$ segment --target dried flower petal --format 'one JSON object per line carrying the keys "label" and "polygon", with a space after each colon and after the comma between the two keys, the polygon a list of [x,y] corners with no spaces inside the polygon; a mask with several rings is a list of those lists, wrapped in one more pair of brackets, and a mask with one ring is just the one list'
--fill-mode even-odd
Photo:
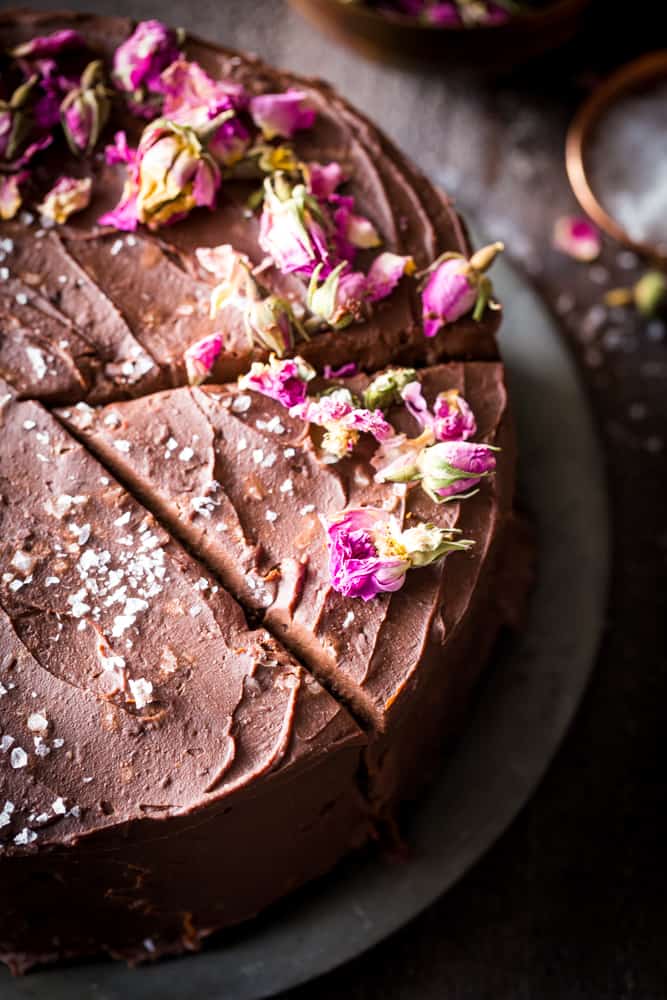
{"label": "dried flower petal", "polygon": [[61,177],[52,188],[38,207],[41,216],[51,219],[60,224],[65,223],[71,215],[84,209],[89,205],[91,196],[92,182],[90,178]]}
{"label": "dried flower petal", "polygon": [[16,174],[5,176],[0,176],[0,219],[7,221],[14,218],[22,205],[22,198],[20,190],[20,185],[28,179],[28,174],[25,170]]}
{"label": "dried flower petal", "polygon": [[216,332],[197,341],[188,347],[184,353],[184,359],[188,381],[190,385],[199,385],[208,378],[222,349],[223,339],[220,333]]}
{"label": "dried flower petal", "polygon": [[553,240],[555,248],[579,261],[588,262],[595,261],[601,252],[601,241],[599,232],[593,224],[583,217],[566,216],[557,220],[554,227]]}
{"label": "dried flower petal", "polygon": [[343,169],[338,162],[332,161],[324,165],[312,161],[303,165],[308,189],[313,196],[322,201],[326,201],[332,196],[343,180]]}
{"label": "dried flower petal", "polygon": [[38,36],[14,48],[10,54],[15,58],[27,58],[48,56],[56,54],[67,48],[85,46],[85,41],[79,33],[72,29],[63,29],[46,36]]}
{"label": "dried flower petal", "polygon": [[415,270],[415,265],[412,257],[399,255],[389,252],[382,252],[372,263],[367,276],[367,298],[373,303],[389,296],[393,291],[403,275],[413,274]]}
{"label": "dried flower petal", "polygon": [[301,91],[291,88],[282,93],[264,94],[252,98],[250,102],[250,113],[256,125],[260,128],[265,139],[270,140],[276,137],[291,138],[297,131],[312,127],[316,116],[315,110],[309,106],[307,95]]}
{"label": "dried flower petal", "polygon": [[147,20],[139,23],[132,34],[115,51],[113,62],[113,74],[114,80],[119,89],[132,93],[143,88],[149,92],[162,92],[161,74],[169,65],[180,57],[180,39],[178,33],[157,20]]}
{"label": "dried flower petal", "polygon": [[329,380],[348,377],[349,377],[357,373],[357,366],[356,362],[349,362],[335,369],[328,365],[324,366],[323,374],[325,379]]}

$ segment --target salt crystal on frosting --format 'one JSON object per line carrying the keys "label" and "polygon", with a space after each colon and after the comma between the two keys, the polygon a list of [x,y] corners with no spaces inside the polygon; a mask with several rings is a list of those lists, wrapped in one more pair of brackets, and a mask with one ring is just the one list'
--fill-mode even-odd
{"label": "salt crystal on frosting", "polygon": [[28,760],[27,754],[23,748],[19,747],[16,747],[12,749],[10,756],[10,763],[12,768],[16,769],[20,769],[27,766]]}

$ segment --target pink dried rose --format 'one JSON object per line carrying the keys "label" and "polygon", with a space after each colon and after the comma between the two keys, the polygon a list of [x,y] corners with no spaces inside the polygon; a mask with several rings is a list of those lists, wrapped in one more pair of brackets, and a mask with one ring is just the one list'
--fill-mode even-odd
{"label": "pink dried rose", "polygon": [[406,407],[421,426],[423,430],[430,429],[433,433],[434,440],[441,441],[467,440],[476,433],[477,427],[473,412],[466,400],[455,390],[450,390],[437,395],[432,413],[424,397],[419,381],[412,381],[401,390],[401,395]]}
{"label": "pink dried rose", "polygon": [[188,347],[184,353],[184,359],[187,377],[190,385],[198,385],[205,381],[210,375],[217,359],[221,352],[223,344],[223,338],[220,332],[215,332],[205,337],[200,339]]}
{"label": "pink dried rose", "polygon": [[320,201],[326,201],[333,195],[344,179],[342,166],[334,160],[324,165],[312,161],[303,165],[306,182],[309,192]]}
{"label": "pink dried rose", "polygon": [[64,99],[60,107],[60,114],[63,127],[69,147],[76,154],[88,154],[92,152],[107,121],[111,107],[111,92],[106,88],[102,61],[97,60],[88,64],[82,75],[79,86],[71,90]]}
{"label": "pink dried rose", "polygon": [[344,596],[368,601],[381,593],[395,592],[402,587],[408,570],[429,565],[453,550],[466,550],[472,545],[472,541],[454,538],[457,532],[422,523],[402,531],[398,520],[383,509],[366,507],[346,509],[327,522],[327,538],[330,578],[333,589]]}
{"label": "pink dried rose", "polygon": [[598,258],[601,251],[601,241],[599,232],[593,224],[583,217],[566,216],[558,219],[554,225],[553,242],[555,248],[579,261],[586,262],[591,262]]}
{"label": "pink dried rose", "polygon": [[324,428],[321,447],[327,461],[337,461],[353,451],[362,433],[369,433],[378,441],[383,441],[394,435],[394,429],[386,420],[380,410],[370,410],[357,406],[353,396],[347,389],[340,388],[316,399],[307,399],[290,409],[290,415]]}
{"label": "pink dried rose", "polygon": [[296,131],[310,128],[314,123],[316,115],[315,111],[309,104],[307,95],[302,91],[291,88],[282,93],[264,94],[253,97],[250,101],[249,109],[254,122],[261,131],[266,141],[277,137],[292,138]]}
{"label": "pink dried rose", "polygon": [[290,359],[280,360],[273,355],[267,365],[255,361],[247,373],[239,378],[238,383],[240,389],[252,390],[275,400],[287,408],[291,408],[303,403],[306,397],[307,383],[315,377],[315,370],[298,356]]}
{"label": "pink dried rose", "polygon": [[0,175],[0,220],[7,221],[13,219],[16,215],[21,207],[22,203],[22,197],[20,189],[21,185],[28,179],[28,175],[27,171],[21,171],[18,173],[6,176]]}
{"label": "pink dried rose", "polygon": [[474,493],[482,480],[492,473],[496,465],[495,453],[497,449],[492,446],[465,441],[442,441],[428,447],[419,455],[418,465],[422,488],[437,504],[455,498],[467,498]]}
{"label": "pink dried rose", "polygon": [[453,322],[472,311],[474,320],[480,320],[492,296],[492,285],[485,273],[496,257],[504,248],[502,243],[497,242],[480,249],[468,260],[459,254],[449,253],[443,255],[425,272],[428,276],[421,293],[424,333],[426,337],[434,337],[443,326]]}
{"label": "pink dried rose", "polygon": [[83,210],[89,205],[91,196],[92,182],[89,177],[85,178],[61,177],[47,194],[38,209],[42,218],[50,219],[59,224],[65,223],[72,214]]}
{"label": "pink dried rose", "polygon": [[[157,20],[147,20],[139,23],[130,37],[116,49],[113,61],[113,78],[117,88],[132,95],[133,101],[139,105],[145,105],[152,95],[164,93],[161,75],[168,66],[180,57],[180,47],[182,40],[182,33],[173,30]],[[141,109],[150,112],[150,107]]]}
{"label": "pink dried rose", "polygon": [[399,255],[391,252],[383,252],[376,257],[372,263],[367,276],[367,297],[372,303],[381,300],[389,296],[394,290],[403,275],[412,275],[415,269],[414,259],[410,256]]}
{"label": "pink dried rose", "polygon": [[84,47],[86,43],[80,34],[72,29],[63,29],[46,36],[38,36],[27,42],[23,43],[11,50],[11,55],[15,58],[29,58],[55,55],[68,48],[77,47]]}
{"label": "pink dried rose", "polygon": [[331,269],[331,256],[327,241],[323,218],[318,203],[307,191],[303,184],[289,185],[282,174],[276,174],[273,179],[267,177],[264,183],[264,201],[260,224],[259,243],[263,251],[270,257],[282,273],[296,273],[310,276],[320,264],[322,276],[326,276]]}
{"label": "pink dried rose", "polygon": [[[99,225],[111,225],[122,230],[134,230],[140,222],[152,229],[183,219],[195,206],[213,208],[221,180],[220,170],[207,150],[204,135],[192,128],[175,124],[167,119],[160,119],[145,127],[134,159],[129,164],[128,176],[119,204],[112,211],[98,219]],[[214,129],[218,123],[211,123]]]}

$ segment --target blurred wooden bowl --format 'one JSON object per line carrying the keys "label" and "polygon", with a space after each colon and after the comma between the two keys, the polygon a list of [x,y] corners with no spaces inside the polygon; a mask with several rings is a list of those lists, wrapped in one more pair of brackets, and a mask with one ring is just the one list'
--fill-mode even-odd
{"label": "blurred wooden bowl", "polygon": [[569,180],[575,195],[581,206],[597,225],[615,239],[639,253],[663,263],[667,262],[667,252],[659,246],[633,239],[621,224],[609,214],[602,204],[602,192],[594,191],[587,166],[587,147],[597,125],[609,107],[622,97],[643,89],[654,81],[667,79],[667,49],[644,55],[621,68],[594,90],[577,113],[568,131],[566,142],[566,166]]}
{"label": "blurred wooden bowl", "polygon": [[428,64],[435,69],[468,68],[486,72],[512,68],[563,44],[576,34],[589,0],[554,0],[538,10],[513,15],[505,24],[469,27],[459,25],[448,27],[427,25],[398,14],[386,13],[354,3],[345,3],[340,0],[290,0],[291,6],[324,32],[373,59]]}

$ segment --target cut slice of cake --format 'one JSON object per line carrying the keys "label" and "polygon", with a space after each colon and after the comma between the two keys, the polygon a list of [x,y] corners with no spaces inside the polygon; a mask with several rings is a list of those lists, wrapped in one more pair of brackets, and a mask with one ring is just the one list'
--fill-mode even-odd
{"label": "cut slice of cake", "polygon": [[18,972],[33,964],[101,950],[136,960],[196,946],[209,931],[247,918],[299,884],[325,870],[368,835],[368,819],[356,781],[363,737],[348,715],[264,629],[250,630],[238,605],[38,403],[20,402],[2,385],[0,411],[3,445],[0,516],[0,764],[2,776],[0,871],[4,901],[0,918],[0,954]]}

